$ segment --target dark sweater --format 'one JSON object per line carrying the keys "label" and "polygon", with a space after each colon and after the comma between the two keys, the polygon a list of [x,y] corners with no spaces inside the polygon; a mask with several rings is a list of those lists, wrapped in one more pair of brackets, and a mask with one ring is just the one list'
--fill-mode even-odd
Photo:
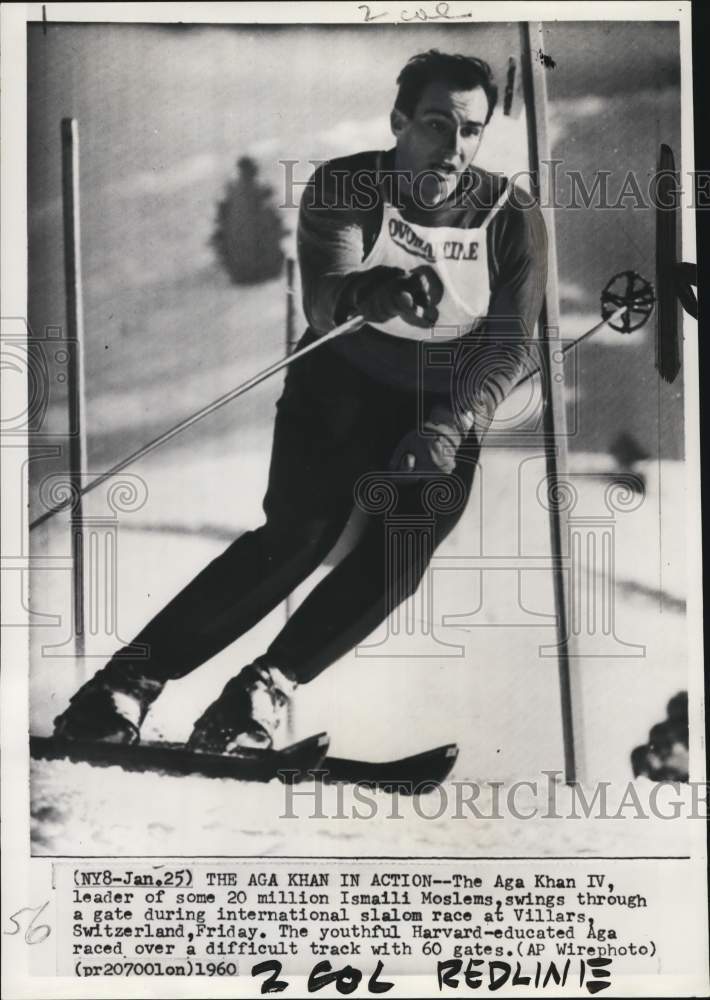
{"label": "dark sweater", "polygon": [[[432,210],[400,197],[392,171],[394,150],[385,153],[365,152],[333,160],[319,167],[304,191],[299,214],[298,247],[305,313],[312,330],[320,336],[344,320],[343,303],[354,280],[361,280],[362,271],[355,271],[373,247],[381,226],[383,201],[394,203],[406,221],[425,227],[479,228],[506,187],[507,179],[471,167],[463,174],[456,191]],[[484,431],[496,408],[526,367],[527,343],[533,335],[543,299],[547,269],[547,238],[542,213],[532,198],[518,187],[512,187],[508,200],[493,217],[488,228],[488,259],[490,282],[490,303],[487,318],[457,341],[436,341],[436,348],[454,347],[459,371],[468,353],[474,352],[485,378],[470,378],[470,358],[465,362],[467,383],[477,386],[469,391],[468,406],[482,417],[476,421]],[[415,390],[423,373],[424,389],[450,402],[455,374],[449,368],[420,365],[421,344],[365,326],[359,332],[336,339],[332,345],[352,363],[375,379],[400,389]],[[455,391],[460,405],[461,385]]]}

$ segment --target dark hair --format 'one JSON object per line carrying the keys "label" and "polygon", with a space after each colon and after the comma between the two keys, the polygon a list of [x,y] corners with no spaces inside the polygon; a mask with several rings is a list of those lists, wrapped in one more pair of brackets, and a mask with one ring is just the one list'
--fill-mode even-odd
{"label": "dark hair", "polygon": [[474,57],[442,53],[434,48],[427,52],[416,55],[409,60],[397,78],[398,91],[394,106],[409,117],[412,117],[421,94],[428,84],[435,81],[441,81],[457,89],[470,90],[480,86],[484,91],[488,100],[488,112],[485,124],[490,120],[497,101],[498,91],[489,65],[484,61]]}

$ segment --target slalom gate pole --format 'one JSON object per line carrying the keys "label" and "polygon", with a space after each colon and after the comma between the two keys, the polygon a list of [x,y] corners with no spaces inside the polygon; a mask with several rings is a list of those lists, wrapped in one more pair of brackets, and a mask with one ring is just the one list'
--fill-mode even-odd
{"label": "slalom gate pole", "polygon": [[[295,352],[297,341],[295,315],[295,260],[289,256],[286,261],[286,276],[287,280],[286,299],[286,354],[290,356]],[[289,741],[294,741],[296,726],[295,710],[293,699],[289,699],[286,708],[286,731]],[[293,596],[290,592],[286,597],[284,603],[284,610],[287,623],[293,612]]]}
{"label": "slalom gate pole", "polygon": [[80,224],[79,132],[77,119],[63,118],[61,124],[62,173],[62,190],[67,340],[75,346],[68,351],[67,381],[69,414],[69,469],[71,513],[72,592],[74,644],[77,661],[85,655],[85,634],[84,527],[82,497],[84,492],[82,480],[85,475],[87,450],[85,420],[84,335]]}
{"label": "slalom gate pole", "polygon": [[[289,256],[286,261],[287,290],[286,295],[286,350],[288,357],[294,353],[297,343],[295,317],[295,260]],[[292,615],[292,596],[289,592],[285,600],[285,613],[287,621]],[[289,735],[293,735],[292,721],[289,716]]]}
{"label": "slalom gate pole", "polygon": [[[550,148],[547,118],[546,68],[534,53],[545,51],[542,22],[522,22],[520,26],[522,78],[526,118],[532,194],[540,202],[548,233],[548,280],[539,321],[542,371],[545,389],[543,400],[543,426],[549,498],[558,495],[557,485],[566,472],[566,422],[564,384],[555,381],[552,376],[553,341],[559,337],[559,298],[554,216],[551,209],[542,205],[540,172],[542,163],[550,163]],[[566,513],[551,500],[548,506],[556,621],[558,666],[565,782],[573,785],[582,769],[581,727],[576,726],[575,712],[580,713],[580,691],[574,690],[571,666],[571,637],[568,627],[568,594],[563,561],[564,539],[568,537]]]}

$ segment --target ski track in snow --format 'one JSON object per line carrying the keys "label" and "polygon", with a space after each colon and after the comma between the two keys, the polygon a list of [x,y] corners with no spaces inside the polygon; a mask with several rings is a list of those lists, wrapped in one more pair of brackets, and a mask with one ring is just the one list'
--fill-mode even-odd
{"label": "ski track in snow", "polygon": [[[266,785],[223,780],[125,773],[119,768],[100,768],[60,761],[33,764],[33,847],[36,855],[237,856],[449,856],[453,857],[675,855],[689,852],[689,831],[661,818],[635,819],[633,805],[627,805],[618,819],[611,818],[619,809],[622,791],[609,795],[606,818],[585,819],[578,799],[575,807],[571,790],[562,785],[555,788],[555,809],[551,810],[547,790],[537,796],[524,787],[516,792],[515,803],[519,816],[538,811],[536,818],[520,820],[504,812],[510,785],[495,791],[482,782],[476,806],[480,815],[473,815],[465,803],[470,787],[450,780],[438,791],[415,799],[378,792],[366,792],[378,811],[373,818],[354,818],[353,813],[369,814],[369,807],[353,798],[353,789],[303,783],[291,804],[297,818],[283,818],[289,805],[285,788],[276,780]],[[632,787],[646,811],[652,784],[641,778]],[[687,786],[680,786],[678,798],[688,804],[691,795]],[[317,802],[321,818],[311,818]],[[544,818],[556,811],[562,818]],[[494,795],[502,805],[496,808]]]}

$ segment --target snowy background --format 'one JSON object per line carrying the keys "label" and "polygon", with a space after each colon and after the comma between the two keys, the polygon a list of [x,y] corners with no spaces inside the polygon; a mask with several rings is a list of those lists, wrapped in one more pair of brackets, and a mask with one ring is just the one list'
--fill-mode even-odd
{"label": "snowy background", "polygon": [[[393,28],[186,28],[51,25],[29,31],[30,324],[35,338],[63,322],[59,119],[75,115],[80,128],[89,452],[89,470],[101,470],[278,357],[285,351],[286,278],[249,288],[231,286],[209,245],[217,204],[240,156],[251,155],[279,202],[283,187],[282,159],[297,160],[296,177],[306,180],[310,161],[390,144],[387,122],[397,73],[410,54],[431,47],[486,55],[503,85],[508,56],[518,52],[517,25]],[[354,653],[298,694],[294,717],[295,736],[328,728],[336,754],[385,759],[455,739],[462,750],[453,778],[510,783],[562,767],[557,661],[540,650],[554,641],[551,581],[546,569],[476,571],[473,557],[546,556],[548,522],[535,492],[545,470],[540,450],[487,449],[469,511],[434,562],[431,607],[414,606],[414,619],[429,623],[448,648],[431,650],[420,626],[395,658],[391,645]],[[615,634],[628,655],[609,655],[603,638],[586,640],[585,657],[575,663],[585,780],[629,780],[629,752],[663,716],[668,698],[687,685],[686,662],[682,385],[660,386],[653,365],[653,323],[628,338],[606,333],[581,348],[568,396],[574,427],[570,465],[584,510],[607,515],[604,493],[617,468],[609,452],[621,430],[630,432],[647,458],[636,467],[647,488],[634,509],[615,513]],[[280,853],[611,853],[670,852],[676,824],[575,822],[541,830],[538,823],[422,820],[408,807],[405,837],[398,822],[281,821],[282,788],[120,773],[64,763],[34,764],[33,799],[35,850],[39,853],[221,854]],[[275,400],[282,381],[277,378],[211,417],[128,471],[146,496],[118,520],[114,621],[102,616],[85,664],[74,664],[67,626],[70,605],[67,518],[58,517],[32,535],[32,553],[46,561],[32,576],[31,732],[45,735],[76,686],[140,628],[192,575],[242,531],[259,523]],[[673,25],[553,25],[549,45],[557,66],[549,74],[553,154],[592,183],[594,170],[611,170],[610,191],[618,191],[629,168],[648,178],[662,140],[678,149],[677,39]],[[615,271],[631,268],[653,278],[654,213],[627,205],[618,210],[557,212],[563,336],[576,336],[597,322],[600,289]],[[281,607],[232,647],[188,678],[170,685],[148,718],[146,737],[182,739],[225,681],[267,645],[286,617]],[[496,114],[482,147],[481,165],[510,173],[528,166],[520,90],[509,118]],[[36,446],[61,443],[67,417],[61,362],[49,351],[49,405]],[[32,462],[29,499],[33,516],[42,511],[37,484],[66,465],[62,457]],[[286,251],[293,251],[295,209],[283,209]],[[111,513],[100,490],[87,505],[91,515]],[[508,412],[539,405],[529,393],[507,402]]]}

